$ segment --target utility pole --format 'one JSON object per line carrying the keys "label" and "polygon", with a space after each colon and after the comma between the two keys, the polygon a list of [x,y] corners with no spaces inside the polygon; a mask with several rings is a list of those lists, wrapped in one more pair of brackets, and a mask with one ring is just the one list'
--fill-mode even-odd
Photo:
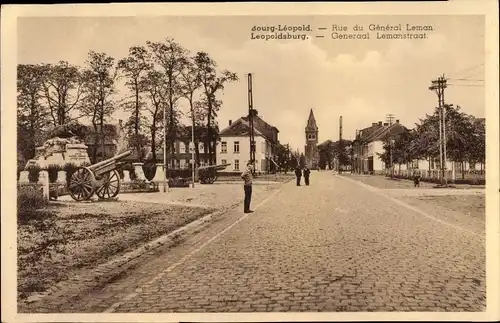
{"label": "utility pole", "polygon": [[342,116],[340,116],[339,121],[339,141],[338,148],[339,148],[337,161],[338,163],[338,172],[340,175],[341,171],[341,159],[343,146],[342,141]]}
{"label": "utility pole", "polygon": [[447,182],[445,170],[446,170],[446,142],[445,117],[446,119],[445,112],[444,94],[444,90],[447,86],[446,81],[444,74],[436,80],[432,80],[429,90],[433,91],[437,94],[438,98],[439,129],[439,138],[440,156],[441,178],[441,183],[443,186],[447,186]]}
{"label": "utility pole", "polygon": [[164,125],[163,130],[163,138],[164,136],[163,143],[164,148],[163,151],[164,155],[163,168],[164,173],[163,186],[163,192],[165,193],[167,190],[168,185],[167,176],[168,167],[167,166],[167,127],[166,108],[164,103],[163,108],[163,121]]}
{"label": "utility pole", "polygon": [[248,94],[249,114],[250,136],[250,160],[252,164],[253,171],[255,174],[255,145],[253,115],[253,103],[252,82],[252,75],[250,72],[248,75]]}
{"label": "utility pole", "polygon": [[[394,176],[394,172],[393,157],[393,139],[391,135],[389,135],[390,143],[390,164],[391,176],[391,180]],[[387,114],[386,118],[387,122],[388,120],[389,126],[392,126],[394,118],[394,115],[392,114]]]}

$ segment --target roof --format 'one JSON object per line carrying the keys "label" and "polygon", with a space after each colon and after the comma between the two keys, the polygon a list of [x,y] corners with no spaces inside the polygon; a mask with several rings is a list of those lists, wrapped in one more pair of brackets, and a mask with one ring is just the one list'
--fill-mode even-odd
{"label": "roof", "polygon": [[[250,134],[250,126],[248,122],[244,118],[240,118],[224,129],[219,133],[220,137],[241,136],[249,136]],[[258,127],[254,127],[254,135],[263,136],[263,134],[256,128]]]}
{"label": "roof", "polygon": [[313,111],[311,108],[307,123],[306,129],[311,130],[316,130],[318,129],[315,118],[313,112]]}
{"label": "roof", "polygon": [[[254,129],[255,129],[259,130],[262,135],[267,139],[272,142],[276,143],[278,142],[277,137],[275,141],[274,136],[274,132],[279,133],[279,130],[275,127],[269,124],[256,114],[255,114],[253,119],[254,123]],[[245,116],[240,119],[242,119],[247,122],[249,122],[248,117],[249,116]]]}
{"label": "roof", "polygon": [[390,134],[397,134],[404,130],[406,130],[406,127],[405,127],[399,123],[394,123],[391,125],[386,125],[380,126],[375,129],[368,135],[363,138],[363,141],[367,142],[367,143],[376,141],[380,141],[384,140],[385,136],[386,136]]}
{"label": "roof", "polygon": [[[249,123],[248,116],[245,116],[240,118],[227,127],[222,130],[219,135],[220,137],[237,136],[250,136],[250,127]],[[277,128],[269,124],[257,115],[254,115],[254,134],[265,138],[271,142],[278,144],[277,136],[276,139],[274,135],[280,132]]]}

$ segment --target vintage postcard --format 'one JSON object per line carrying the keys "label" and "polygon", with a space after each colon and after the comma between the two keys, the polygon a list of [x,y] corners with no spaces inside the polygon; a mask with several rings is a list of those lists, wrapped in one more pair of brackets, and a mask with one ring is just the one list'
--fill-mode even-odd
{"label": "vintage postcard", "polygon": [[283,3],[54,5],[50,6],[2,6],[2,127],[2,321],[9,322],[178,322],[321,321],[346,320],[499,320],[499,191],[498,4],[494,1],[455,1],[434,3],[290,4]]}

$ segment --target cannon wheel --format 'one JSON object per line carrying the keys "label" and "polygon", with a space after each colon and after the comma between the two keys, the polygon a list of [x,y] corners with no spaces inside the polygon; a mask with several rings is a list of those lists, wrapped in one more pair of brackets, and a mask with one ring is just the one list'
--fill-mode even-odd
{"label": "cannon wheel", "polygon": [[96,187],[96,180],[94,175],[92,171],[85,167],[79,167],[71,176],[69,185],[68,190],[70,195],[74,200],[78,201],[82,201],[89,200],[93,195],[95,191]]}
{"label": "cannon wheel", "polygon": [[214,174],[212,176],[208,178],[207,182],[210,184],[212,184],[217,180],[217,176],[218,175]]}
{"label": "cannon wheel", "polygon": [[120,188],[120,178],[118,173],[115,169],[113,171],[106,173],[100,178],[98,180],[102,182],[101,186],[96,191],[97,196],[101,199],[108,199],[116,197],[118,195]]}

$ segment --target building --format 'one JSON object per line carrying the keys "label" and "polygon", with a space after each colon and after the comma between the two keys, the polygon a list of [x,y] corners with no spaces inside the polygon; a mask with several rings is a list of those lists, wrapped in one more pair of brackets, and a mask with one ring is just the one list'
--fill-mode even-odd
{"label": "building", "polygon": [[[195,149],[195,160],[199,161],[199,166],[204,166],[209,165],[209,161],[208,146],[205,148],[207,135],[206,128],[205,126],[195,127],[195,144],[192,143],[192,126],[179,126],[177,130],[177,139],[174,144],[174,150],[167,155],[168,169],[187,169],[191,168],[193,151],[197,146],[197,152]],[[156,150],[156,163],[164,163],[163,150],[163,146],[161,145]],[[212,132],[217,134],[218,128],[214,127]],[[147,159],[151,158],[150,154]],[[216,149],[215,145],[212,146]]]}
{"label": "building", "polygon": [[85,145],[87,145],[87,153],[92,161],[94,150],[96,150],[96,155],[97,161],[99,161],[113,157],[117,152],[117,147],[118,145],[117,140],[120,131],[122,127],[121,120],[120,120],[118,125],[114,124],[104,124],[104,144],[102,143],[101,132],[101,128],[99,124],[97,127],[97,133],[92,126],[88,126],[88,132],[85,137],[84,140]]}
{"label": "building", "polygon": [[[219,133],[220,141],[216,149],[218,163],[225,164],[232,164],[221,172],[241,172],[250,158],[250,129],[249,116],[244,116],[233,122],[230,120],[228,126]],[[273,161],[278,152],[278,147],[279,143],[278,138],[279,130],[266,122],[258,115],[258,110],[252,109],[253,117],[255,147],[255,171],[261,173],[267,173],[272,172],[276,169]]]}
{"label": "building", "polygon": [[381,174],[385,173],[386,166],[382,159],[378,155],[384,153],[383,145],[383,141],[387,136],[400,134],[407,129],[396,119],[396,123],[391,124],[380,121],[378,123],[374,123],[369,127],[357,131],[355,140],[353,142],[353,168],[356,173],[367,174]]}
{"label": "building", "polygon": [[318,143],[318,134],[319,130],[317,126],[315,118],[312,109],[311,109],[305,129],[305,141],[306,143],[304,153],[307,166],[311,169],[318,169],[319,160]]}

